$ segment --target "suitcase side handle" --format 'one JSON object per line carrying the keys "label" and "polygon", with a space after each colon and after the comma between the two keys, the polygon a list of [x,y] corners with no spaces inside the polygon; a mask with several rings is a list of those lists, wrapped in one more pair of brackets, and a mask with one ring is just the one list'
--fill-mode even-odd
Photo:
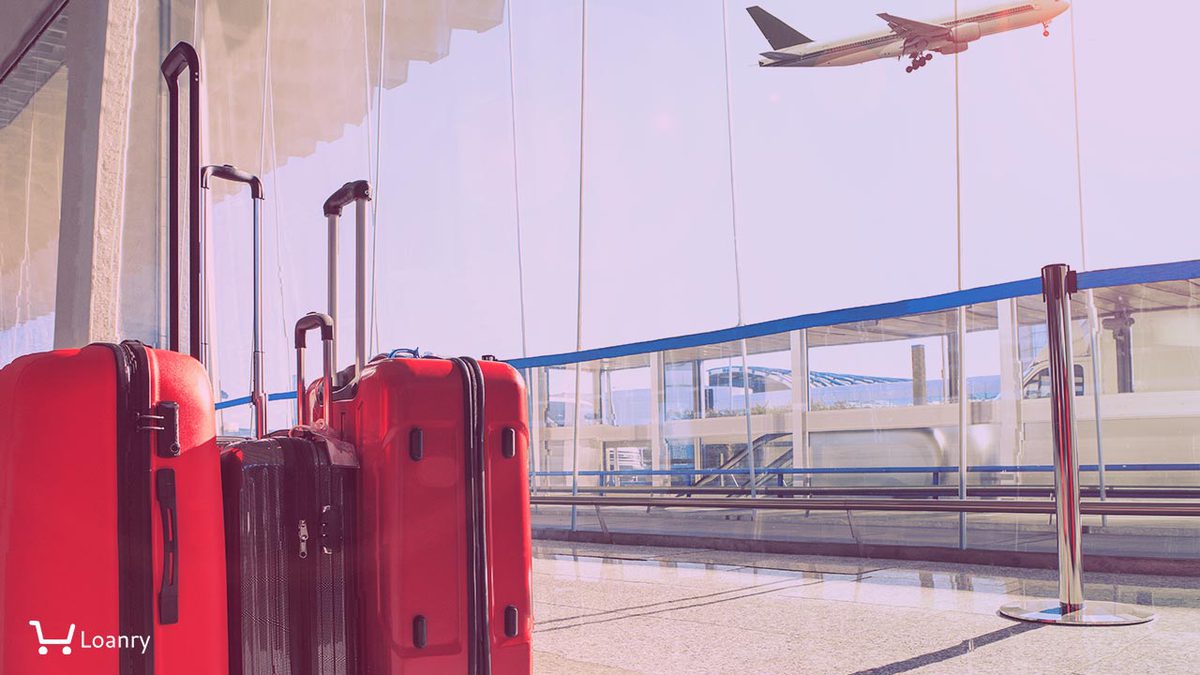
{"label": "suitcase side handle", "polygon": [[169,469],[158,469],[155,473],[157,499],[160,509],[160,516],[162,531],[162,569],[159,602],[160,623],[166,625],[179,623],[179,542],[175,472]]}
{"label": "suitcase side handle", "polygon": [[188,144],[189,304],[189,353],[203,362],[204,358],[201,349],[201,304],[200,293],[201,257],[200,228],[200,79],[199,58],[193,46],[186,42],[179,42],[161,63],[161,71],[166,83],[169,95],[168,138],[168,245],[169,249],[168,308],[168,347],[174,351],[180,351],[181,336],[180,303],[180,271],[179,174],[180,168],[179,145],[179,77],[185,70],[189,71]]}
{"label": "suitcase side handle", "polygon": [[356,233],[355,238],[355,360],[352,383],[357,381],[366,362],[366,309],[365,305],[366,287],[366,203],[372,199],[369,182],[364,180],[346,182],[326,200],[323,206],[323,212],[328,222],[327,264],[328,268],[328,315],[338,323],[338,225],[343,207],[354,201]]}
{"label": "suitcase side handle", "polygon": [[[200,176],[200,188],[208,191],[210,177],[250,185],[253,207],[252,238],[253,291],[252,300],[252,369],[251,404],[254,411],[255,436],[261,438],[268,434],[266,396],[264,389],[265,358],[263,344],[262,253],[261,203],[263,199],[262,183],[258,177],[228,164],[203,166]],[[208,328],[206,324],[203,332],[207,333]],[[208,230],[207,222],[202,230]],[[207,267],[206,260],[201,267]]]}
{"label": "suitcase side handle", "polygon": [[331,317],[326,314],[315,312],[311,312],[297,321],[295,328],[295,346],[297,353],[297,417],[299,425],[308,426],[313,423],[308,418],[308,407],[305,402],[306,394],[306,387],[304,371],[304,354],[306,346],[306,336],[309,331],[320,328],[323,347],[323,371],[324,378],[322,383],[323,411],[327,410],[331,400],[331,392],[334,367],[334,323]]}

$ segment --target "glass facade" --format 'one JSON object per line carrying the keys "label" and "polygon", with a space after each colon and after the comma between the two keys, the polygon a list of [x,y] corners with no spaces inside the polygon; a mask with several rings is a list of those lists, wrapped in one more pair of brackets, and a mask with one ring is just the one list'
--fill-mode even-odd
{"label": "glass facade", "polygon": [[[1004,498],[1039,493],[1051,480],[1045,309],[1029,284],[931,308],[905,300],[1026,278],[1044,263],[1063,261],[1082,271],[1200,258],[1189,192],[1200,176],[1200,100],[1193,95],[1186,29],[1200,18],[1200,5],[1178,0],[1157,4],[1156,57],[1150,65],[1108,47],[1126,39],[1131,8],[1114,3],[1078,0],[1049,29],[1026,25],[983,37],[910,73],[895,57],[829,68],[760,68],[768,42],[740,4],[711,0],[402,0],[372,0],[331,9],[306,3],[181,0],[138,14],[120,275],[122,336],[162,342],[163,221],[161,156],[162,88],[157,62],[177,39],[195,43],[203,66],[204,163],[232,163],[264,179],[267,389],[286,393],[293,382],[291,325],[304,312],[325,307],[324,197],[348,179],[370,179],[368,334],[372,354],[403,346],[439,354],[564,355],[525,369],[532,419],[532,480],[536,491],[674,490],[668,494],[771,494],[771,490],[958,490],[962,482]],[[1200,480],[1200,403],[1191,399],[1200,370],[1195,282],[1180,278],[1104,283],[1076,294],[1073,325],[1079,437],[1088,488],[1195,488]],[[68,110],[66,32],[71,6],[21,65],[38,83],[30,88],[12,74],[1,83],[0,362],[53,344],[61,205]],[[211,191],[214,369],[217,400],[238,399],[249,390],[250,320],[249,199],[220,184]],[[1049,547],[1038,518],[928,514],[932,545],[956,545],[964,521],[969,545],[987,546],[983,532],[1004,532],[996,546]],[[889,31],[887,24],[855,2],[776,8],[779,18],[823,43]],[[754,536],[895,542],[907,537],[869,513],[812,513],[813,531],[724,520]],[[964,21],[979,14],[984,0],[896,0],[888,11],[923,21]],[[349,363],[353,268],[346,254],[341,270],[340,363]],[[248,411],[234,407],[221,413],[222,434],[248,428]],[[627,527],[653,531],[664,524],[629,510]],[[703,533],[712,523],[676,519],[668,527]],[[271,424],[290,422],[291,404],[276,401]],[[884,313],[828,311],[898,302]],[[577,351],[634,345],[596,358]],[[353,228],[345,227],[338,245],[352,251]],[[745,328],[779,319],[778,329]]]}
{"label": "glass facade", "polygon": [[[297,315],[324,305],[321,199],[345,179],[366,177],[373,183],[368,324],[372,351],[415,346],[440,354],[493,353],[506,358],[574,351],[693,333],[812,312],[915,297],[1025,277],[1047,262],[1062,261],[1084,270],[1103,264],[1153,263],[1200,256],[1181,218],[1159,219],[1124,259],[1112,254],[1138,218],[1129,204],[1178,199],[1139,179],[1123,182],[1107,129],[1115,104],[1105,92],[1135,76],[1125,66],[1099,80],[1112,58],[1084,45],[1123,26],[1123,15],[1103,3],[1081,0],[1053,21],[1048,39],[1036,25],[991,34],[910,74],[894,59],[830,68],[761,68],[757,61],[769,45],[742,6],[714,0],[646,3],[629,0],[518,0],[469,3],[372,1],[335,13],[326,29],[337,48],[311,50],[308,12],[292,5],[214,2],[171,4],[171,38],[196,41],[207,69],[208,157],[262,173],[267,186],[268,354],[269,389],[286,391],[291,368],[286,327]],[[954,438],[957,320],[951,311],[901,342],[856,322],[809,333],[812,414],[883,416],[894,406],[948,406],[939,432]],[[706,445],[694,441],[697,467],[736,455],[723,447],[787,429],[798,414],[778,371],[794,367],[789,336],[765,346],[730,344],[700,355],[665,353],[649,368],[665,389],[651,464],[663,465],[677,420],[716,420],[759,408],[775,411]],[[246,199],[215,191],[214,219],[221,308],[217,334],[222,390],[233,398],[246,388],[248,283],[242,222],[249,218]],[[1173,148],[1147,136],[1132,157],[1162,157],[1155,169],[1170,181],[1200,179],[1199,153],[1177,151],[1197,141],[1191,98],[1147,94],[1147,104],[1116,106],[1140,120],[1163,120],[1178,138]],[[835,3],[802,12],[776,7],[779,18],[821,42],[888,31],[887,25],[858,6]],[[632,404],[622,364],[580,372],[581,431]],[[965,333],[968,398],[998,395],[999,365],[974,361],[970,354],[997,351],[971,313]],[[888,10],[918,20],[971,18],[986,3],[908,1]],[[858,355],[880,365],[866,382],[819,378]],[[1184,61],[1163,60],[1141,75],[1166,93],[1185,74]],[[575,396],[574,373],[552,376],[547,414]],[[1034,359],[1040,337],[1035,323],[1017,341]],[[343,265],[342,308],[351,307],[350,265]],[[907,384],[914,360],[924,358],[923,385]],[[1187,2],[1168,7],[1183,22],[1200,11]],[[341,340],[340,363],[350,359],[350,340]]]}
{"label": "glass facade", "polygon": [[[968,496],[994,499],[1047,498],[1053,489],[1046,313],[1035,279],[990,293],[1009,297],[905,315],[886,305],[846,311],[880,318],[820,325],[823,315],[800,316],[788,321],[803,328],[724,342],[583,362],[580,371],[627,384],[620,398],[636,409],[598,417],[577,446],[578,475],[559,474],[557,483],[535,467],[533,480],[549,491],[621,495],[621,487],[642,486],[632,494],[684,497],[719,496],[881,498],[959,496],[959,475],[966,473]],[[1108,286],[1104,280],[1073,295],[1072,345],[1078,444],[1084,496],[1090,499],[1193,498],[1200,485],[1200,407],[1189,399],[1200,381],[1200,324],[1200,278],[1175,279]],[[1008,514],[898,513],[861,507],[847,511],[758,511],[741,502],[724,509],[688,509],[683,499],[675,509],[645,511],[608,505],[575,520],[575,528],[615,532],[871,544],[1053,551],[1052,529],[1045,518]],[[1200,557],[1200,523],[1196,519],[1087,516],[1085,544],[1090,552],[1129,556]],[[562,508],[542,506],[535,513],[534,528],[567,527]],[[576,446],[543,442],[533,449],[546,465],[569,466],[553,456],[573,452]],[[528,381],[544,380],[548,371],[572,372],[573,365],[524,369]],[[973,293],[918,300],[913,304],[950,304]],[[1159,270],[1121,270],[1123,276],[1153,278]],[[766,522],[755,527],[740,524],[742,516]],[[767,332],[767,327],[749,326],[746,334]]]}

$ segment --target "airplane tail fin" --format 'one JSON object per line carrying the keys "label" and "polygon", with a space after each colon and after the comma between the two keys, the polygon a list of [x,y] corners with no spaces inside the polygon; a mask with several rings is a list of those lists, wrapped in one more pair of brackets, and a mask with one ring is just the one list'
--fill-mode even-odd
{"label": "airplane tail fin", "polygon": [[802,34],[758,6],[747,7],[747,11],[755,22],[774,51],[794,46],[813,42],[813,40]]}

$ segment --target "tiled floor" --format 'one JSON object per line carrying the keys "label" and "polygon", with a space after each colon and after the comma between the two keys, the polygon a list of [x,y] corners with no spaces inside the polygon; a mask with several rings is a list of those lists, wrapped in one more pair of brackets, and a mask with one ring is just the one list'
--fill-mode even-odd
{"label": "tiled floor", "polygon": [[1021,624],[998,616],[1001,604],[1028,596],[1053,597],[1058,590],[1053,572],[927,563],[539,542],[535,544],[534,585],[535,616],[534,655],[537,673],[850,673],[862,671],[882,673],[1200,673],[1200,578],[1086,575],[1086,597],[1152,605],[1159,616],[1152,623],[1129,627],[1083,628]]}

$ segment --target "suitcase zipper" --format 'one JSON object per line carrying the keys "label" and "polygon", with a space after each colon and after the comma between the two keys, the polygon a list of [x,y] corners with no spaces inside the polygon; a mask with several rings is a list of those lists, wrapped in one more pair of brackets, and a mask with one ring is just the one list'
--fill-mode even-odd
{"label": "suitcase zipper", "polygon": [[[144,346],[137,342],[127,341],[120,344],[105,344],[114,354],[116,365],[117,403],[117,486],[118,508],[117,541],[119,576],[119,629],[121,634],[152,637],[155,632],[152,559],[151,466],[149,436],[138,432],[140,411],[148,409],[150,394],[150,371]],[[144,654],[139,650],[119,650],[119,672],[131,675],[152,675],[154,671],[154,640],[150,638]]]}
{"label": "suitcase zipper", "polygon": [[486,494],[484,444],[484,390],[482,372],[475,360],[467,356],[451,360],[463,371],[465,412],[465,469],[467,494],[468,550],[467,584],[468,588],[468,672],[486,675],[491,673],[486,529]]}
{"label": "suitcase zipper", "polygon": [[283,455],[288,478],[286,490],[298,544],[289,557],[289,616],[294,650],[293,675],[305,675],[315,672],[315,640],[313,623],[316,619],[312,597],[316,590],[314,567],[317,561],[308,553],[311,539],[310,523],[317,522],[313,520],[314,460],[311,452],[312,444],[300,439],[281,438],[277,440]]}

